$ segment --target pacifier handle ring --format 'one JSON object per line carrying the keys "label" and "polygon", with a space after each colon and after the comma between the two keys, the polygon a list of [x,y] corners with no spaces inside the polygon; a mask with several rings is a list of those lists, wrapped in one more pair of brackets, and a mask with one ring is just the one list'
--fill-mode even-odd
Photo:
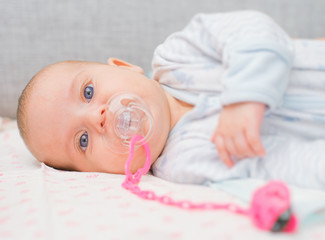
{"label": "pacifier handle ring", "polygon": [[[125,174],[128,180],[129,180],[134,184],[138,183],[143,175],[144,175],[149,171],[151,164],[151,154],[150,149],[148,144],[141,135],[136,135],[132,137],[132,138],[129,145],[129,155],[126,162],[125,167]],[[134,155],[134,149],[137,142],[141,142],[140,143],[144,148],[146,156],[146,160],[144,165],[143,167],[138,169],[135,174],[132,174],[130,170],[130,166]]]}

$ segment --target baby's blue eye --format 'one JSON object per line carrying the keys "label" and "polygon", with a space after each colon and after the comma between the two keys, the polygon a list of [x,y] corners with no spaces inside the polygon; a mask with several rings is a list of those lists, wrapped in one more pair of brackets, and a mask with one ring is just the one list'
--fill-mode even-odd
{"label": "baby's blue eye", "polygon": [[89,103],[92,98],[94,93],[93,85],[91,84],[89,84],[85,87],[84,92],[84,96]]}
{"label": "baby's blue eye", "polygon": [[88,145],[88,134],[86,131],[80,138],[79,143],[80,141],[80,147],[81,147],[83,151],[85,151]]}

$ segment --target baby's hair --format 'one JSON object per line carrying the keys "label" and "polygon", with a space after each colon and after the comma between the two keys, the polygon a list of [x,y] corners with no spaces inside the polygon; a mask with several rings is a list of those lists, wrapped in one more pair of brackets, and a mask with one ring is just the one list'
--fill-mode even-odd
{"label": "baby's hair", "polygon": [[28,122],[29,120],[27,116],[27,110],[29,102],[29,100],[35,86],[39,82],[46,78],[46,76],[54,66],[67,63],[82,63],[78,61],[65,61],[61,62],[55,63],[44,68],[39,72],[35,75],[32,78],[25,87],[22,92],[20,98],[19,96],[17,111],[16,115],[18,128],[21,136],[27,146],[28,147],[29,147],[28,140]]}
{"label": "baby's hair", "polygon": [[29,98],[34,87],[37,82],[38,78],[38,74],[36,74],[28,83],[23,90],[19,98],[18,103],[17,113],[16,115],[18,128],[21,136],[24,141],[27,146],[28,144],[28,140],[27,142],[28,134],[27,121],[28,121],[27,117],[26,108],[27,107]]}

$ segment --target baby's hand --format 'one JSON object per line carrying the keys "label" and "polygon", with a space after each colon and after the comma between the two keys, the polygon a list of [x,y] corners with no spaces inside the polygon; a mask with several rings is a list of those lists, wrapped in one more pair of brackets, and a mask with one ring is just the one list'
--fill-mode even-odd
{"label": "baby's hand", "polygon": [[263,119],[266,106],[262,103],[252,102],[244,102],[242,103],[238,103],[225,106],[221,112],[218,125],[211,140],[215,144],[221,159],[228,167],[232,167],[234,163],[231,157],[232,155],[238,159],[257,156],[264,156],[266,152],[262,144],[260,136],[260,127]]}

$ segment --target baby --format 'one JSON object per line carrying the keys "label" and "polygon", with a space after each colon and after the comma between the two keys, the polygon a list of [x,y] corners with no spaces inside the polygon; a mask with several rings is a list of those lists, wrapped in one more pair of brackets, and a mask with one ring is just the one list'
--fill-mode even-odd
{"label": "baby", "polygon": [[[147,139],[151,150],[153,173],[157,176],[171,181],[201,184],[229,179],[250,177],[266,179],[280,179],[299,186],[325,188],[325,71],[325,43],[314,40],[293,40],[268,16],[253,10],[215,14],[200,14],[194,17],[185,29],[172,35],[155,50],[153,61],[153,80],[145,76],[141,68],[119,59],[109,58],[107,64],[90,62],[68,61],[53,64],[37,73],[23,91],[19,101],[17,120],[21,135],[29,149],[38,160],[56,168],[83,171],[95,171],[122,174],[127,156],[127,143],[133,135],[139,133]],[[138,146],[131,168],[134,172],[145,163],[144,150]]]}

